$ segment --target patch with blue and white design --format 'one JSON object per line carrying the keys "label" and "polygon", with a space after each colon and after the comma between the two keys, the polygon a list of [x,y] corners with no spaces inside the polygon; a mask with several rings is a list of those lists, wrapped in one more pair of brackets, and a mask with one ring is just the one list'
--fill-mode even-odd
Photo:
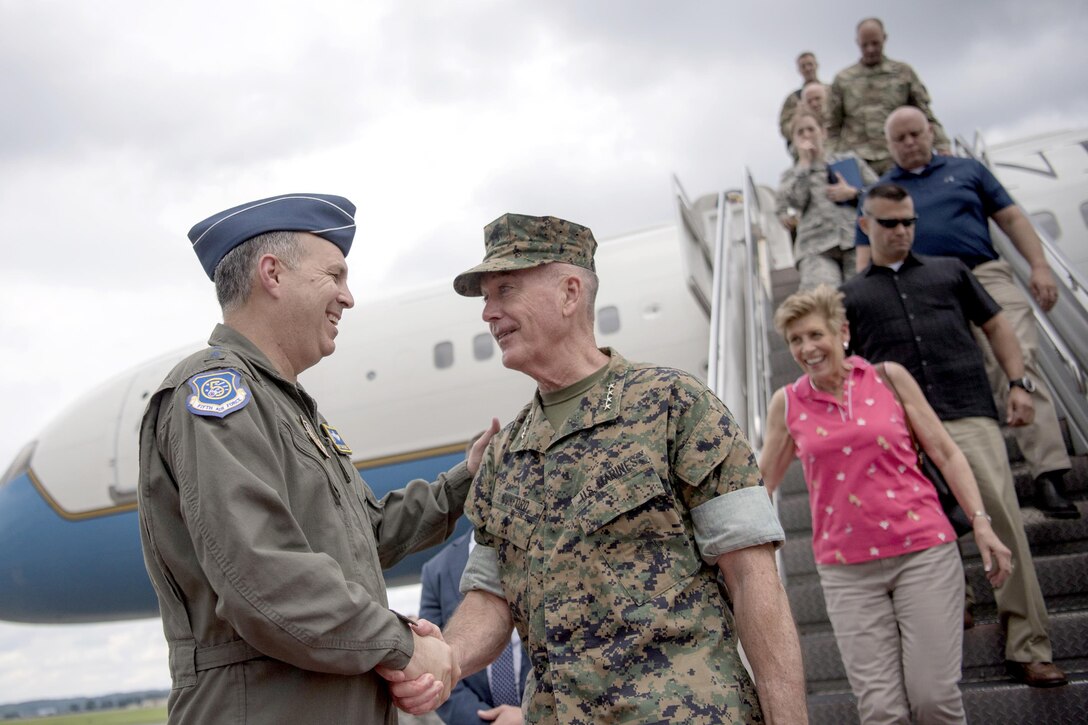
{"label": "patch with blue and white design", "polygon": [[222,369],[200,373],[187,380],[193,393],[186,401],[187,410],[197,415],[222,418],[246,406],[253,396],[244,383],[240,373],[233,369]]}
{"label": "patch with blue and white design", "polygon": [[344,440],[338,431],[324,422],[321,427],[326,436],[330,441],[335,450],[340,453],[345,455],[349,455],[353,452],[350,447]]}

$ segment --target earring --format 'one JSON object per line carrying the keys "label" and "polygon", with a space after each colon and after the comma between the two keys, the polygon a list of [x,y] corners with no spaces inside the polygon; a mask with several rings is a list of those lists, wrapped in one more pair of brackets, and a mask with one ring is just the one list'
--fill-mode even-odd
{"label": "earring", "polygon": [[848,341],[844,341],[842,344],[844,350],[845,350],[849,349],[849,345]]}

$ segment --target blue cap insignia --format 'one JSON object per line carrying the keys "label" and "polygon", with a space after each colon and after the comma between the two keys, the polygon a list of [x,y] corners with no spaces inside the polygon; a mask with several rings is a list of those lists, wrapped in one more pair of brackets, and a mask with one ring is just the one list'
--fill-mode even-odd
{"label": "blue cap insignia", "polygon": [[337,430],[326,423],[321,424],[322,430],[330,441],[334,449],[339,453],[347,455],[352,453],[352,449],[344,440]]}
{"label": "blue cap insignia", "polygon": [[197,415],[222,418],[246,406],[253,396],[244,383],[240,373],[233,369],[220,369],[195,375],[187,381],[194,393],[186,399],[186,406],[189,411]]}

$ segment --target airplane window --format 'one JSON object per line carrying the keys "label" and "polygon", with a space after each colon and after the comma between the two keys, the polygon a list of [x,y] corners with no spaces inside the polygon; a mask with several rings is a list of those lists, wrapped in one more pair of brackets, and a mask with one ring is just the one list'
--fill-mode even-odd
{"label": "airplane window", "polygon": [[1054,214],[1049,211],[1040,211],[1031,214],[1030,217],[1033,222],[1044,230],[1051,240],[1057,241],[1060,238],[1061,232],[1060,226]]}
{"label": "airplane window", "polygon": [[475,359],[480,360],[486,360],[492,357],[494,349],[493,344],[493,339],[490,333],[482,333],[477,335],[473,339],[473,351]]}
{"label": "airplane window", "polygon": [[607,306],[598,310],[597,314],[597,318],[599,329],[602,334],[611,334],[619,331],[620,327],[620,320],[617,306]]}
{"label": "airplane window", "polygon": [[434,363],[437,368],[442,369],[450,367],[454,363],[453,345],[451,342],[445,341],[436,344],[434,348]]}

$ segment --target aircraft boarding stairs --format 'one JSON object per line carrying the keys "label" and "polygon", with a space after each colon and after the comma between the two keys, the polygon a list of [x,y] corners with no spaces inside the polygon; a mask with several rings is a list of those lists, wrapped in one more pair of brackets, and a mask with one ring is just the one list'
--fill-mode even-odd
{"label": "aircraft boarding stairs", "polygon": [[[1084,283],[1065,269],[1058,253],[1051,253],[1055,267],[1063,284],[1061,305],[1047,316],[1041,330],[1044,369],[1060,406],[1074,470],[1065,478],[1068,492],[1083,513],[1080,520],[1051,520],[1031,506],[1032,483],[1020,451],[1009,435],[1006,440],[1026,529],[1049,614],[1054,659],[1069,676],[1070,685],[1046,691],[1014,682],[1004,671],[1004,643],[991,588],[983,576],[977,549],[969,536],[964,540],[965,568],[976,595],[974,628],[965,632],[962,688],[969,723],[1088,723],[1088,413],[1084,371],[1088,369],[1088,317]],[[789,237],[775,219],[773,191],[755,185],[746,172],[744,189],[689,201],[678,181],[674,179],[682,247],[691,290],[712,321],[707,380],[735,415],[757,452],[762,444],[766,406],[773,391],[800,375],[786,345],[771,324],[775,307],[797,288],[798,276],[792,265]],[[775,500],[787,539],[777,558],[801,637],[811,723],[858,723],[856,707],[827,616],[811,547],[811,520],[807,493],[799,462],[793,462]]]}

